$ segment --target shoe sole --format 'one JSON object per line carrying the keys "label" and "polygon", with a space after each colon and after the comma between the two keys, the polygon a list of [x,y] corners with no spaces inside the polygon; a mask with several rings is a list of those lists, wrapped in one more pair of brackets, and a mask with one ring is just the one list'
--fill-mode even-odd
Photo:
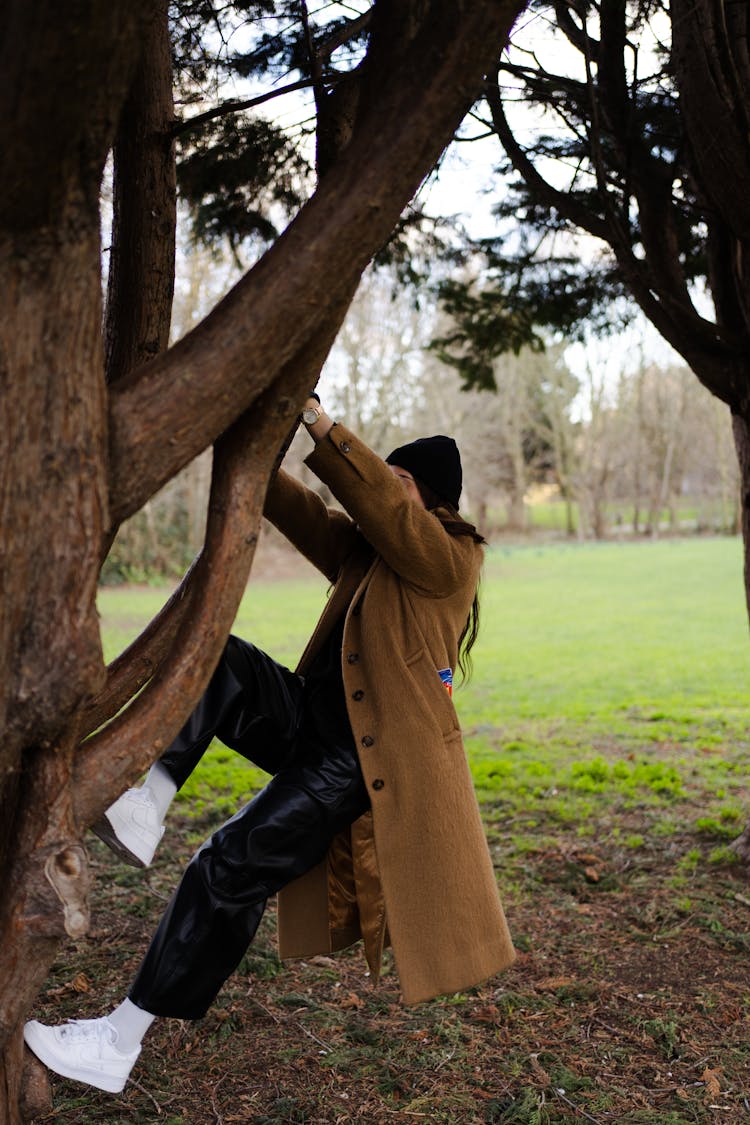
{"label": "shoe sole", "polygon": [[123,1078],[109,1078],[96,1072],[83,1074],[80,1069],[67,1065],[47,1050],[47,1045],[42,1037],[37,1034],[36,1030],[32,1025],[24,1028],[24,1039],[28,1047],[46,1067],[62,1077],[89,1085],[106,1092],[116,1094],[122,1092],[127,1081],[127,1075]]}
{"label": "shoe sole", "polygon": [[131,866],[142,869],[146,869],[149,865],[129,849],[120,841],[106,816],[102,816],[91,828],[95,835],[117,855],[122,861]]}

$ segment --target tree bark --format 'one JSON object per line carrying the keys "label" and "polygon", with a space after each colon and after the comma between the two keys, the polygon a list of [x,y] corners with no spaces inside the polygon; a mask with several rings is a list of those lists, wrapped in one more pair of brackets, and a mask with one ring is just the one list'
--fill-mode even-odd
{"label": "tree bark", "polygon": [[19,1022],[40,985],[64,925],[64,909],[48,874],[81,867],[69,800],[74,716],[79,705],[102,685],[104,670],[95,601],[103,528],[107,521],[106,470],[106,416],[100,334],[99,234],[95,211],[89,219],[77,212],[66,229],[32,240],[25,236],[21,249],[7,234],[1,238],[0,269],[5,297],[0,314],[2,415],[15,421],[1,434],[3,464],[14,466],[2,491],[0,518],[5,548],[2,564],[3,609],[0,646],[3,741],[0,750],[0,866],[5,878],[0,915],[0,1074],[5,1074],[6,1107],[0,1119],[17,1120],[17,1086],[7,1077],[19,1067]]}
{"label": "tree bark", "polygon": [[108,384],[117,381],[137,366],[159,354],[167,347],[174,289],[176,210],[175,146],[171,133],[174,118],[171,75],[171,57],[166,0],[158,0],[144,33],[141,57],[120,120],[114,146],[113,216],[108,275],[108,291],[105,320],[105,370]]}
{"label": "tree bark", "polygon": [[22,1060],[21,1021],[44,976],[62,933],[81,934],[85,926],[86,866],[69,802],[77,708],[101,686],[104,672],[95,599],[103,533],[107,523],[107,419],[102,356],[98,187],[118,105],[130,80],[145,0],[92,0],[64,5],[9,0],[4,7],[0,43],[0,146],[9,157],[0,189],[0,415],[0,462],[2,466],[0,579],[3,595],[0,636],[0,864],[4,893],[0,906],[0,1121],[18,1122]]}

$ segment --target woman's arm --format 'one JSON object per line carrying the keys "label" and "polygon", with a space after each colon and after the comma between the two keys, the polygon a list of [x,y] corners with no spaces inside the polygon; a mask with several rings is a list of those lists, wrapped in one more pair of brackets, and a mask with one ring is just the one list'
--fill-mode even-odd
{"label": "woman's arm", "polygon": [[340,567],[354,547],[357,536],[355,525],[345,513],[327,507],[320,496],[284,471],[279,470],[269,487],[264,507],[264,514],[303,555],[333,583],[336,579]]}
{"label": "woman's arm", "polygon": [[[424,593],[437,597],[448,596],[468,582],[476,582],[481,561],[481,550],[469,536],[452,536],[445,529],[437,516],[427,511],[408,497],[400,480],[393,474],[385,463],[345,426],[334,422],[323,412],[307,429],[317,444],[305,462],[330,489],[359,527],[365,537],[391,568]],[[312,409],[316,404],[312,399],[308,405]]]}

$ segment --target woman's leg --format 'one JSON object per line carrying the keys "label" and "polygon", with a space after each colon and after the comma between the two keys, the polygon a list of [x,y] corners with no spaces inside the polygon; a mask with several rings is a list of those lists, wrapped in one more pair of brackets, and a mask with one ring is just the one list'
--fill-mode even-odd
{"label": "woman's leg", "polygon": [[267,772],[274,774],[287,763],[292,753],[302,702],[303,684],[300,677],[275,661],[260,649],[230,634],[219,663],[202,698],[169,748],[159,759],[159,764],[170,774],[179,790],[195,768],[214,736]]}
{"label": "woman's leg", "polygon": [[138,1007],[156,1015],[195,1019],[203,1016],[222,985],[240,961],[260,922],[267,898],[321,860],[335,834],[366,811],[369,803],[354,746],[345,750],[306,752],[303,761],[280,771],[254,799],[213,835],[192,859],[161,922],[128,996]]}
{"label": "woman's leg", "polygon": [[163,822],[173,796],[194,770],[214,737],[270,773],[275,773],[291,759],[302,706],[303,684],[301,678],[252,645],[230,635],[218,665],[202,698],[166,752],[151,769],[143,785],[126,791],[106,812],[93,828],[94,832],[126,862],[136,866],[149,866],[164,831]]}
{"label": "woman's leg", "polygon": [[219,830],[194,856],[161,922],[126,1000],[108,1016],[52,1026],[30,1021],[23,1030],[27,1044],[49,1068],[65,1076],[111,1092],[121,1091],[140,1052],[141,1039],[157,1014],[184,1018],[200,1018],[239,962],[260,921],[267,897],[320,861],[335,833],[366,811],[369,802],[354,747],[327,752],[303,746],[303,760],[279,772],[256,798]]}

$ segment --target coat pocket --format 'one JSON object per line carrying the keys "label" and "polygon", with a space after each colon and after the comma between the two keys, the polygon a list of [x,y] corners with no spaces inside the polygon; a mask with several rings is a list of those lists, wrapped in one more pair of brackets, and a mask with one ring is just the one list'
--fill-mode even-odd
{"label": "coat pocket", "polygon": [[438,669],[427,650],[424,647],[406,659],[407,669],[412,680],[414,701],[423,712],[427,721],[430,717],[439,727],[441,735],[445,738],[460,731],[457,714],[451,697],[441,676],[442,669]]}

